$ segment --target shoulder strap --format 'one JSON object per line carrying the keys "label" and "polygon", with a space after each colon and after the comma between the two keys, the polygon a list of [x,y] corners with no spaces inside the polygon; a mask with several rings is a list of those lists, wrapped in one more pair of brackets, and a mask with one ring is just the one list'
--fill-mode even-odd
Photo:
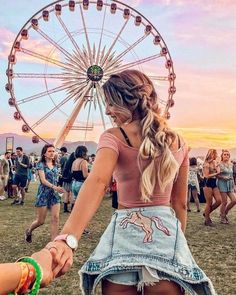
{"label": "shoulder strap", "polygon": [[178,149],[182,148],[181,147],[181,140],[178,134],[177,133],[178,141]]}
{"label": "shoulder strap", "polygon": [[131,147],[132,147],[132,144],[131,144],[129,139],[123,128],[119,127],[119,128],[125,139],[127,144]]}

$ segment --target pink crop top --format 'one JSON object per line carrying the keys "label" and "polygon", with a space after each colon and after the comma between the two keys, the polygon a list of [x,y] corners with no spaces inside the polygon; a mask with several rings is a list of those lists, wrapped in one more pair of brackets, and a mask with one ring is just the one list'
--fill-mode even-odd
{"label": "pink crop top", "polygon": [[[139,152],[138,148],[131,147],[112,134],[105,131],[101,136],[98,145],[97,150],[104,148],[110,148],[115,151],[118,155],[118,160],[113,175],[117,182],[118,202],[121,205],[128,208],[145,206],[166,205],[170,204],[171,191],[173,186],[173,182],[169,184],[166,188],[164,192],[161,192],[158,183],[156,186],[152,195],[151,200],[153,202],[144,203],[140,198],[140,191],[139,186],[141,174],[138,167],[137,157]],[[179,166],[189,166],[188,149],[186,144],[181,139],[181,146],[179,150],[172,153],[179,164]],[[145,159],[141,164],[143,164],[145,168]]]}

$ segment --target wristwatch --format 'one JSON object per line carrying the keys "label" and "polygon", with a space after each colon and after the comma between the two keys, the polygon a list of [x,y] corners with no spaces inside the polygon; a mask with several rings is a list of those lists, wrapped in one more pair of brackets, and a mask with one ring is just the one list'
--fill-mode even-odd
{"label": "wristwatch", "polygon": [[59,235],[53,240],[56,241],[60,241],[60,240],[65,242],[72,250],[73,251],[75,251],[78,247],[78,241],[76,237],[74,235],[70,234],[62,234],[64,235]]}

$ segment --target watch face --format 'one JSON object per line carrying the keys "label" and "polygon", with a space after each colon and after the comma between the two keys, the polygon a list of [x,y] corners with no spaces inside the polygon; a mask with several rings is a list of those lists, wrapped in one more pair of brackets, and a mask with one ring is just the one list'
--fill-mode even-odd
{"label": "watch face", "polygon": [[69,247],[73,249],[74,250],[76,250],[78,246],[78,241],[75,236],[71,235],[68,235],[66,239],[66,241]]}

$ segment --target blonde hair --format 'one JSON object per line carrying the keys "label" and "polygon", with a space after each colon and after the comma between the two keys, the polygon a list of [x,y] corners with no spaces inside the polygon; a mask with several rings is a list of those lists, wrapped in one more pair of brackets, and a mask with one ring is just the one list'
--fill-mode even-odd
{"label": "blonde hair", "polygon": [[213,160],[214,160],[213,157],[214,153],[216,155],[217,154],[217,150],[215,149],[209,149],[205,158],[204,163],[208,162],[206,163],[208,163]]}
{"label": "blonde hair", "polygon": [[169,129],[164,118],[160,114],[160,110],[157,102],[158,98],[151,80],[144,74],[136,70],[127,70],[117,74],[112,75],[103,86],[104,93],[107,100],[112,106],[116,107],[118,113],[125,117],[126,122],[131,122],[134,115],[138,115],[141,123],[143,140],[139,149],[139,159],[145,159],[152,160],[142,172],[140,166],[141,178],[140,186],[141,194],[141,199],[146,202],[151,202],[150,198],[157,182],[162,192],[166,187],[175,177],[178,171],[179,166],[170,149],[170,146],[176,138],[176,133]]}

